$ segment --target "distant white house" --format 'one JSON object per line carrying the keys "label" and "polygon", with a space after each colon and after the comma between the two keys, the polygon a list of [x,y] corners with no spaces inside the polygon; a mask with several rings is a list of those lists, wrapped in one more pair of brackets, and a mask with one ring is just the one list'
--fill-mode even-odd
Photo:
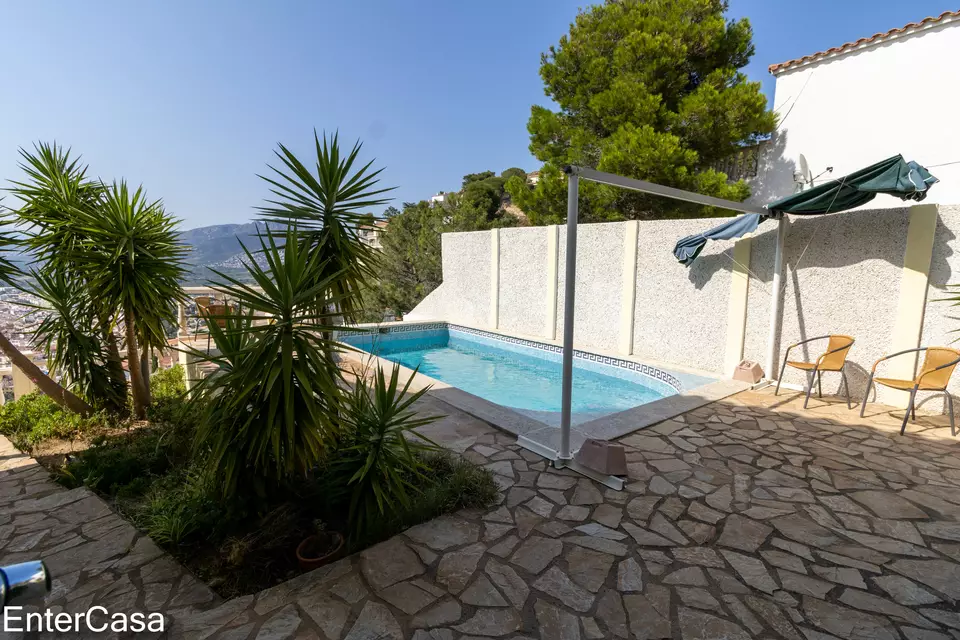
{"label": "distant white house", "polygon": [[444,192],[440,191],[435,195],[430,198],[431,205],[436,206],[445,204],[451,197],[452,193],[448,192]]}
{"label": "distant white house", "polygon": [[[956,64],[960,57],[960,12],[953,11],[768,67],[776,79],[774,108],[780,121],[777,133],[765,146],[756,178],[752,180],[753,202],[764,203],[795,192],[799,183],[814,184],[841,176],[898,153],[929,168],[941,181],[930,193],[927,203],[960,204],[960,73]],[[870,208],[898,206],[898,200],[881,197],[870,204]]]}

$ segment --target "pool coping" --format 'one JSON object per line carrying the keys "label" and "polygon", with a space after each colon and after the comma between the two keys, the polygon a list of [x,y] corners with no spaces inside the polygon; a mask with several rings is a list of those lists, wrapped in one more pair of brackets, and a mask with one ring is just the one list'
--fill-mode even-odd
{"label": "pool coping", "polygon": [[[750,384],[730,379],[721,379],[710,383],[619,412],[609,414],[571,427],[571,450],[576,452],[587,438],[613,440],[732,395],[749,388]],[[419,391],[429,387],[426,394],[509,433],[520,436],[547,449],[559,449],[560,429],[421,373],[417,372],[410,384],[410,390]],[[409,368],[344,343],[340,343],[348,348],[340,355],[344,359],[368,367],[389,369],[395,366],[399,368],[404,384],[416,373]],[[462,323],[443,320],[418,320],[409,322],[395,322],[358,325],[357,329],[442,323],[470,327]],[[597,355],[618,358],[657,367],[664,365],[594,350],[578,348],[577,350]],[[505,336],[554,344],[555,342],[486,329],[477,329]],[[683,372],[706,377],[716,375],[696,371],[689,368],[666,365]]]}

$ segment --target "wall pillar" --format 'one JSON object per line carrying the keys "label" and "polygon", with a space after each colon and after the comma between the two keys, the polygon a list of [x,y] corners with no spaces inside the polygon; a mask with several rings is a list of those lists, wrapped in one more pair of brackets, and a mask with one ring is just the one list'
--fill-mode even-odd
{"label": "wall pillar", "polygon": [[624,223],[624,233],[623,262],[621,272],[622,289],[621,294],[621,308],[619,326],[619,340],[618,351],[624,355],[631,355],[633,351],[637,276],[637,262],[639,221],[633,220]]}
{"label": "wall pillar", "polygon": [[558,293],[558,267],[559,225],[551,225],[544,228],[547,234],[547,257],[546,272],[547,276],[546,307],[546,318],[544,330],[544,337],[549,340],[556,340]]}
{"label": "wall pillar", "polygon": [[[746,330],[747,311],[749,280],[749,266],[751,254],[751,237],[747,236],[737,241],[734,246],[733,253],[733,265],[729,297],[724,369],[725,376],[731,376],[737,364],[742,360]],[[776,373],[766,372],[769,380]]]}
{"label": "wall pillar", "polygon": [[[901,278],[897,313],[889,353],[922,346],[920,344],[932,254],[938,218],[938,209],[936,204],[923,204],[910,207],[906,247]],[[884,376],[901,379],[911,379],[915,376],[917,356],[902,356],[891,361]],[[909,397],[907,392],[887,389],[893,404],[902,408],[906,407]]]}
{"label": "wall pillar", "polygon": [[500,229],[491,229],[491,262],[490,271],[491,275],[490,288],[490,311],[489,324],[490,328],[496,330],[499,323],[499,269],[500,259],[499,236]]}
{"label": "wall pillar", "polygon": [[36,384],[20,369],[15,364],[12,368],[12,374],[14,393],[14,399],[17,400],[24,396],[37,390]]}

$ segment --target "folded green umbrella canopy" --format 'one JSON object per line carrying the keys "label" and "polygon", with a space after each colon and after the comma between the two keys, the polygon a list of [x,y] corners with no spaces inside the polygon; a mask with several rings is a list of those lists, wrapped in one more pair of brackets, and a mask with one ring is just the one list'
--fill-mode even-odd
{"label": "folded green umbrella canopy", "polygon": [[[815,215],[839,212],[858,207],[870,201],[881,193],[895,196],[905,200],[921,201],[925,198],[930,187],[939,180],[914,161],[906,162],[900,154],[840,178],[778,200],[765,206],[773,217],[778,212],[802,215]],[[689,266],[700,253],[708,240],[729,239],[740,237],[755,230],[766,217],[755,214],[746,214],[699,234],[690,235],[679,240],[674,247],[674,255],[681,263]]]}
{"label": "folded green umbrella canopy", "polygon": [[939,181],[923,167],[915,162],[906,162],[901,155],[897,155],[843,177],[781,199],[767,205],[768,210],[804,215],[814,215],[838,212],[858,207],[870,201],[880,193],[896,196],[904,200],[922,201],[926,196],[929,187]]}

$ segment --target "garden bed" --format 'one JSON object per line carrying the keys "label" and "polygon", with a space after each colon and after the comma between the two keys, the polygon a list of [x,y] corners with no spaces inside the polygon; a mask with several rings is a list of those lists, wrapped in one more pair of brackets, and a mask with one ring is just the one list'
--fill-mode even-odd
{"label": "garden bed", "polygon": [[[180,385],[174,384],[171,391],[159,393],[149,422],[132,425],[120,422],[82,421],[61,412],[42,396],[29,396],[0,410],[0,431],[16,439],[68,487],[88,486],[110,502],[114,508],[226,599],[259,591],[289,579],[304,571],[297,560],[296,549],[304,539],[321,532],[341,532],[345,543],[332,560],[368,547],[411,526],[463,508],[490,506],[498,491],[489,472],[442,450],[418,453],[419,469],[402,477],[410,488],[410,502],[395,509],[390,517],[366,519],[361,527],[350,520],[349,492],[344,491],[343,471],[334,464],[321,464],[309,475],[281,489],[226,502],[219,497],[215,480],[194,463],[195,408],[184,411]],[[44,431],[28,429],[30,422],[43,425]],[[177,370],[160,376],[183,375]]]}

